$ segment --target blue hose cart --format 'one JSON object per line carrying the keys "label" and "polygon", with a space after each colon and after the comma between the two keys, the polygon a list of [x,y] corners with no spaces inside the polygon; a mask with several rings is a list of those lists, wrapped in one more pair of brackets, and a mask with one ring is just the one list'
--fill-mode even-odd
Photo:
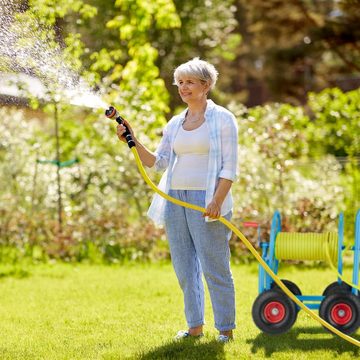
{"label": "blue hose cart", "polygon": [[[325,260],[332,256],[333,260],[337,263],[338,277],[336,281],[327,286],[321,295],[303,295],[296,284],[288,280],[282,280],[289,290],[305,305],[310,309],[319,310],[319,316],[343,333],[348,334],[354,333],[360,326],[360,296],[358,288],[359,280],[360,245],[360,209],[356,213],[355,228],[355,238],[354,245],[350,248],[353,252],[352,286],[341,280],[343,268],[343,261],[342,252],[344,248],[343,240],[344,236],[344,217],[342,212],[339,217],[337,233],[318,234],[312,233],[281,233],[281,216],[277,210],[273,215],[269,242],[262,242],[260,236],[260,227],[258,227],[258,239],[262,254],[262,258],[275,274],[278,274],[280,260],[294,260],[294,257],[288,258],[277,249],[277,243],[290,247],[296,246],[296,239],[308,240],[306,247],[323,247],[324,242],[318,244],[318,240],[325,240],[325,244],[333,244],[332,254],[326,249],[327,256],[323,255],[322,258],[316,258],[315,260]],[[258,328],[267,334],[280,334],[289,330],[295,322],[300,309],[278,286],[267,273],[261,265],[259,265],[259,293],[253,305],[252,312],[253,319]],[[310,258],[302,254],[297,260],[313,260],[314,256],[310,253]]]}

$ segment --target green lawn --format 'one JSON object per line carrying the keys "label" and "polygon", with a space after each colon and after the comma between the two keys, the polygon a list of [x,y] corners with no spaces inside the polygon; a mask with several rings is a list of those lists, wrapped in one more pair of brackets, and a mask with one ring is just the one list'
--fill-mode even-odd
{"label": "green lawn", "polygon": [[[335,358],[352,359],[360,357],[357,347],[329,334],[301,310],[294,327],[285,335],[271,336],[260,333],[251,319],[251,308],[257,293],[257,268],[256,264],[232,266],[237,292],[237,326],[234,342],[223,346],[216,343],[210,304],[207,295],[207,324],[204,338],[197,342],[188,341],[179,343],[173,342],[172,338],[178,330],[186,328],[183,316],[182,296],[170,264],[152,265],[102,266],[57,264],[53,265],[35,265],[0,266],[0,359],[250,359],[331,359]],[[323,288],[335,279],[335,275],[329,270],[291,266],[280,268],[282,276],[296,282],[305,294],[321,294]],[[354,336],[360,340],[359,330]]]}

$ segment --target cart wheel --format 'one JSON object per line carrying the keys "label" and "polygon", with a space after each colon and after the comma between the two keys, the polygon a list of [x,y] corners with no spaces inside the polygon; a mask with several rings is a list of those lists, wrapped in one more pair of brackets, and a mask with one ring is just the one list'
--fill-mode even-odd
{"label": "cart wheel", "polygon": [[[293,282],[289,280],[283,279],[281,279],[281,280],[292,293],[297,296],[301,296],[302,294],[300,288]],[[276,284],[278,283],[273,282],[271,285],[271,289],[276,290],[274,291],[279,291],[283,293],[282,289]],[[297,312],[301,311],[299,306],[295,304]],[[285,295],[287,296],[286,293]]]}
{"label": "cart wheel", "polygon": [[297,311],[295,303],[288,298],[285,294],[275,290],[268,290],[258,295],[252,307],[252,314],[253,320],[259,329],[268,334],[279,334],[284,333],[290,329],[295,322],[297,317]]}
{"label": "cart wheel", "polygon": [[327,286],[323,292],[323,294],[322,295],[326,297],[327,296],[332,294],[345,293],[350,293],[352,288],[351,287],[351,286],[344,282],[342,282],[340,283],[336,281]]}
{"label": "cart wheel", "polygon": [[[302,294],[300,288],[293,282],[289,280],[283,279],[281,279],[281,280],[292,293],[297,296],[301,296]],[[271,285],[271,289],[277,290],[281,290],[277,283],[273,282]]]}
{"label": "cart wheel", "polygon": [[351,334],[357,330],[360,325],[360,302],[359,298],[351,293],[346,294],[344,293],[338,293],[336,294],[331,294],[324,298],[320,305],[319,312],[320,317],[332,325],[340,331],[346,334]]}

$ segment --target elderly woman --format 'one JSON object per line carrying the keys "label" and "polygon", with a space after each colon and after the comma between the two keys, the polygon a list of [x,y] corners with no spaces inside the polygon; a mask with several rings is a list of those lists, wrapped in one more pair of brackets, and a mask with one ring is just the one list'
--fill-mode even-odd
{"label": "elderly woman", "polygon": [[[189,106],[184,111],[170,120],[164,129],[161,142],[156,152],[149,151],[134,137],[137,149],[142,162],[147,167],[155,167],[159,170],[166,170],[162,177],[159,187],[174,198],[206,208],[205,214],[170,203],[156,194],[149,209],[148,214],[156,223],[165,225],[173,266],[184,296],[185,314],[189,330],[179,331],[175,339],[203,336],[204,314],[204,289],[202,279],[202,273],[206,280],[211,298],[216,328],[219,330],[218,342],[227,342],[232,339],[235,326],[235,295],[230,263],[229,240],[232,232],[216,219],[222,216],[229,220],[232,214],[232,198],[230,190],[236,175],[237,155],[237,124],[233,114],[207,98],[209,92],[216,84],[218,73],[213,65],[197,57],[177,67],[174,73],[174,81],[178,88],[180,98]],[[125,126],[118,125],[117,134],[120,140],[124,141]]]}

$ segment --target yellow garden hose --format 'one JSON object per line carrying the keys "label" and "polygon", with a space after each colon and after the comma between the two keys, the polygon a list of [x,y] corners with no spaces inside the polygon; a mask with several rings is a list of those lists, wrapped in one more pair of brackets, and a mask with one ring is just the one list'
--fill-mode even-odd
{"label": "yellow garden hose", "polygon": [[[272,270],[263,260],[256,250],[241,232],[229,221],[222,217],[221,216],[218,220],[234,232],[241,240],[269,275],[288,297],[293,301],[311,317],[332,332],[347,341],[359,347],[360,347],[360,341],[357,340],[343,333],[325,321],[320,317],[306,307],[283,283]],[[139,170],[146,183],[158,194],[167,200],[178,205],[185,207],[204,213],[206,209],[202,207],[181,201],[172,197],[158,189],[148,176],[143,166],[135,145],[131,149],[134,156]]]}
{"label": "yellow garden hose", "polygon": [[326,261],[342,281],[353,288],[360,290],[360,286],[353,283],[345,278],[338,270],[334,264],[337,262],[338,256],[338,233],[334,232],[318,233],[303,233],[279,232],[276,237],[275,257],[279,260],[317,260]]}
{"label": "yellow garden hose", "polygon": [[333,262],[337,262],[338,252],[338,234],[334,232],[320,233],[303,233],[279,232],[276,237],[275,255],[277,259],[282,260],[320,260],[325,261],[330,258]]}
{"label": "yellow garden hose", "polygon": [[[337,273],[337,277],[341,279],[342,281],[343,282],[347,284],[353,288],[355,288],[360,291],[360,286],[355,284],[348,280],[341,274],[339,273],[337,268],[335,267],[334,262],[331,257],[329,248],[327,247],[326,246],[327,260],[331,268]],[[344,251],[348,250],[349,249],[344,249]]]}

